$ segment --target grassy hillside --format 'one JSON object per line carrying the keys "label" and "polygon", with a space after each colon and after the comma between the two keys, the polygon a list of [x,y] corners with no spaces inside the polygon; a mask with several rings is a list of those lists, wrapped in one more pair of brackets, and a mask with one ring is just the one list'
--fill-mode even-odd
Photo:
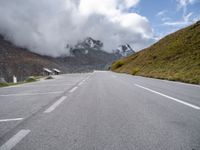
{"label": "grassy hillside", "polygon": [[164,79],[180,81],[192,83],[200,84],[200,22],[197,23],[176,32],[167,36],[159,41],[155,44],[150,47],[139,52],[126,58],[124,58],[113,63],[111,67],[112,70],[118,72],[149,77]]}

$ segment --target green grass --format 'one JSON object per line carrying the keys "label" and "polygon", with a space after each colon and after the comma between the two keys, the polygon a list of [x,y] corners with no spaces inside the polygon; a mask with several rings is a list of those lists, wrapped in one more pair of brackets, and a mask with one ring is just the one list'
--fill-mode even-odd
{"label": "green grass", "polygon": [[51,76],[48,76],[44,79],[47,80],[55,79]]}
{"label": "green grass", "polygon": [[17,83],[0,83],[0,87],[4,87],[17,85],[25,83],[26,82],[19,82]]}
{"label": "green grass", "polygon": [[24,81],[28,83],[30,82],[34,82],[38,80],[37,77],[31,76],[29,77]]}
{"label": "green grass", "polygon": [[41,76],[31,76],[29,77],[24,81],[16,83],[0,83],[0,87],[4,87],[17,85],[22,84],[33,82],[35,82],[44,77]]}
{"label": "green grass", "polygon": [[135,75],[140,72],[140,68],[136,67],[132,69],[132,73],[130,74]]}
{"label": "green grass", "polygon": [[114,62],[112,66],[112,69],[117,69],[123,66],[124,64],[125,63],[121,60]]}
{"label": "green grass", "polygon": [[0,83],[0,87],[10,86],[9,85],[8,83]]}
{"label": "green grass", "polygon": [[[114,62],[112,66],[111,65],[111,70],[122,73],[126,73],[130,74],[162,79],[166,79],[176,81],[180,81],[190,83],[200,84],[200,24],[197,23],[190,26],[165,37],[150,47],[139,52],[131,56],[121,59],[118,61]],[[121,65],[122,63],[123,61],[123,65]]]}

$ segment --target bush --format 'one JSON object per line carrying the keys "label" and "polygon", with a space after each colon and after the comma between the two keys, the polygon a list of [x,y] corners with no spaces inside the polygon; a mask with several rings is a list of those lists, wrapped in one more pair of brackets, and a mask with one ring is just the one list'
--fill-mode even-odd
{"label": "bush", "polygon": [[34,82],[38,80],[34,77],[32,76],[30,77],[29,78],[24,81],[26,82]]}
{"label": "bush", "polygon": [[120,61],[115,62],[112,67],[112,69],[117,69],[121,67],[125,64],[123,61],[119,60]]}
{"label": "bush", "polygon": [[140,70],[137,66],[136,68],[133,68],[132,71],[132,75],[136,75]]}
{"label": "bush", "polygon": [[46,80],[51,79],[55,79],[51,76],[49,76],[45,78]]}
{"label": "bush", "polygon": [[0,87],[4,87],[10,85],[7,83],[0,83]]}

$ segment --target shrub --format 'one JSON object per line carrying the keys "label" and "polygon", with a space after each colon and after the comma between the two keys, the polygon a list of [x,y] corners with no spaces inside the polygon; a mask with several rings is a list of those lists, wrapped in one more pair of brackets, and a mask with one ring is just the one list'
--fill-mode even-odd
{"label": "shrub", "polygon": [[36,78],[32,76],[28,78],[24,81],[27,82],[34,82],[38,80],[36,79],[34,79]]}
{"label": "shrub", "polygon": [[49,76],[45,78],[47,79],[45,80],[51,79],[55,79],[51,76]]}
{"label": "shrub", "polygon": [[121,67],[125,64],[123,61],[119,60],[120,61],[115,62],[112,68],[113,69],[117,69]]}
{"label": "shrub", "polygon": [[132,71],[132,75],[136,75],[140,70],[137,66],[136,68],[133,68]]}
{"label": "shrub", "polygon": [[0,87],[4,87],[10,85],[7,83],[0,83]]}

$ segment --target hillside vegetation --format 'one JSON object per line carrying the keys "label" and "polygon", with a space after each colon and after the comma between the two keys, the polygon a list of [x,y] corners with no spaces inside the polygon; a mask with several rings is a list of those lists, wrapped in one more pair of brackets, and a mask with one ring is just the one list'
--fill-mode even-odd
{"label": "hillside vegetation", "polygon": [[172,80],[200,84],[200,20],[198,22],[188,27],[178,31],[165,37],[150,47],[130,56],[119,60],[114,62],[111,67],[111,70],[122,73],[126,73],[130,74],[156,78]]}

